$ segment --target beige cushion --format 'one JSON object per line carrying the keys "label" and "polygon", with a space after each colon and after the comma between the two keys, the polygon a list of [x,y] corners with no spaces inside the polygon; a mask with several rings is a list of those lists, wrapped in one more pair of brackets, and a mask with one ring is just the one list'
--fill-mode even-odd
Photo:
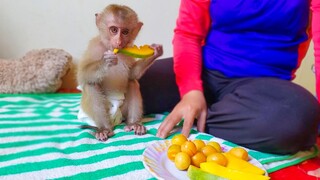
{"label": "beige cushion", "polygon": [[61,86],[62,82],[62,78],[67,72],[71,66],[72,56],[68,53],[61,49],[56,49],[50,48],[46,49],[32,50],[25,55],[21,58],[17,59],[0,59],[0,93],[37,93],[54,92],[58,90]]}

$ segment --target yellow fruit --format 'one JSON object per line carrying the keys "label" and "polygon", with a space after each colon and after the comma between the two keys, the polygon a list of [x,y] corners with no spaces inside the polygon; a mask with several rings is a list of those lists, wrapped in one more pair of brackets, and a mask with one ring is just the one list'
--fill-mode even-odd
{"label": "yellow fruit", "polygon": [[121,53],[130,56],[138,58],[145,58],[153,55],[154,54],[154,50],[150,47],[151,46],[145,45],[138,47],[135,45],[132,47],[128,47],[121,49],[114,49],[113,53],[114,51],[115,55],[117,53]]}
{"label": "yellow fruit", "polygon": [[270,178],[270,177],[262,175],[254,174],[232,169],[216,164],[218,163],[210,162],[205,162],[200,164],[200,169],[206,172],[225,178],[235,180],[269,180]]}
{"label": "yellow fruit", "polygon": [[222,152],[222,151],[221,147],[219,143],[214,141],[211,141],[206,144],[212,146],[218,151],[216,152]]}
{"label": "yellow fruit", "polygon": [[197,167],[200,167],[200,163],[205,162],[206,162],[206,156],[201,152],[197,152],[196,154],[191,157],[191,164]]}
{"label": "yellow fruit", "polygon": [[235,147],[231,149],[227,152],[227,153],[231,154],[236,157],[241,159],[247,161],[249,160],[249,156],[248,153],[244,148],[240,147]]}
{"label": "yellow fruit", "polygon": [[206,156],[208,156],[213,153],[217,153],[217,151],[213,146],[207,145],[200,149],[200,151]]}
{"label": "yellow fruit", "polygon": [[226,166],[228,163],[228,159],[221,153],[214,153],[210,154],[208,157],[207,155],[206,161],[209,162],[214,162],[222,166]]}
{"label": "yellow fruit", "polygon": [[175,157],[177,153],[181,152],[181,146],[176,144],[171,144],[173,145],[170,145],[167,151],[167,157],[172,161],[174,161]]}
{"label": "yellow fruit", "polygon": [[185,141],[181,146],[181,151],[187,153],[191,158],[197,151],[197,149],[195,145],[192,141]]}
{"label": "yellow fruit", "polygon": [[230,169],[233,169],[248,173],[257,174],[261,175],[265,174],[265,171],[262,169],[254,165],[249,162],[242,159],[236,157],[229,153],[224,153],[225,157],[228,159],[228,163],[226,167]]}
{"label": "yellow fruit", "polygon": [[197,149],[198,152],[202,147],[204,147],[206,145],[205,142],[199,139],[195,139],[194,141],[193,139],[193,142],[195,145]]}
{"label": "yellow fruit", "polygon": [[191,158],[187,153],[183,152],[180,152],[176,154],[174,162],[177,169],[182,170],[186,170],[189,166],[191,163]]}
{"label": "yellow fruit", "polygon": [[174,144],[181,145],[185,142],[189,140],[182,134],[178,134],[176,135],[172,138],[171,143],[172,144]]}

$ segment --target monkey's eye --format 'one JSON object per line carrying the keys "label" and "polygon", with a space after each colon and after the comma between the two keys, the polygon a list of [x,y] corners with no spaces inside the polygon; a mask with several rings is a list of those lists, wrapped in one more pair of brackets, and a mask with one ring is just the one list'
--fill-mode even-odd
{"label": "monkey's eye", "polygon": [[128,35],[129,33],[129,29],[124,29],[122,32],[123,35]]}
{"label": "monkey's eye", "polygon": [[117,34],[118,30],[119,29],[115,26],[111,26],[109,29],[112,34]]}

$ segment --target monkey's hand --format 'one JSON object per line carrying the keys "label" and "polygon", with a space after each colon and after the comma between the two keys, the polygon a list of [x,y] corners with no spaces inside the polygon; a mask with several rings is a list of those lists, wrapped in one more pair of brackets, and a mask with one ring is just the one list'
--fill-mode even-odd
{"label": "monkey's hand", "polygon": [[124,128],[125,131],[128,132],[134,130],[134,133],[137,135],[142,135],[146,134],[146,127],[139,123],[135,123],[135,124],[126,125]]}
{"label": "monkey's hand", "polygon": [[161,56],[162,54],[163,56],[163,49],[162,45],[158,44],[153,44],[149,46],[154,49],[154,53],[153,58],[155,59]]}
{"label": "monkey's hand", "polygon": [[110,51],[106,51],[103,56],[103,59],[109,68],[111,66],[117,65],[118,61],[116,54],[115,55],[112,51],[108,50]]}

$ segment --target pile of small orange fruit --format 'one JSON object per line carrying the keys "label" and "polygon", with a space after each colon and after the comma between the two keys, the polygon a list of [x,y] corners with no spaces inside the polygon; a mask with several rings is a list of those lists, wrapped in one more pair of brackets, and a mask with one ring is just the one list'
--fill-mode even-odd
{"label": "pile of small orange fruit", "polygon": [[[167,156],[170,160],[174,162],[177,169],[181,170],[185,170],[191,165],[198,167],[200,167],[200,163],[207,162],[214,162],[222,166],[227,166],[228,160],[224,155],[222,151],[221,147],[219,143],[214,141],[210,141],[206,143],[205,141],[198,139],[193,140],[189,140],[182,134],[176,134],[171,140],[171,144],[168,148],[167,152]],[[238,147],[234,147],[227,152],[241,159],[248,161],[249,158],[248,153],[244,148]]]}

